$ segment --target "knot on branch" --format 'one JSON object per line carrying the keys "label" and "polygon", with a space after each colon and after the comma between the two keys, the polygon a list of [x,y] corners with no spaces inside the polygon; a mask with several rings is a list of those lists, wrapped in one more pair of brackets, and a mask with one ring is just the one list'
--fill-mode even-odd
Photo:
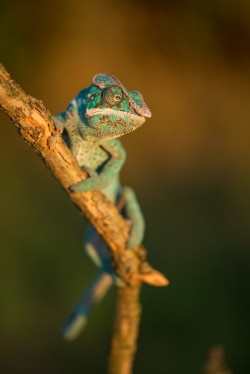
{"label": "knot on branch", "polygon": [[118,276],[121,278],[122,282],[130,286],[136,286],[140,283],[143,282],[152,286],[156,286],[160,287],[169,285],[169,280],[160,272],[152,267],[147,260],[147,251],[141,246],[139,246],[134,249],[128,249],[124,251],[118,256],[115,259],[114,267],[116,271]]}

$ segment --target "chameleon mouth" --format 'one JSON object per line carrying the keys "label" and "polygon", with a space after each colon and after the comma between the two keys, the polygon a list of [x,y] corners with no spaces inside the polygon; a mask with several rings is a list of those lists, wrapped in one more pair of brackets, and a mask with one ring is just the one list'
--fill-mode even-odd
{"label": "chameleon mouth", "polygon": [[[111,135],[107,135],[104,133],[102,133],[98,134],[98,138],[101,140],[117,139],[118,138],[122,137],[124,135],[134,131],[136,128],[135,126],[134,128],[126,129],[125,131],[117,132],[116,133]],[[94,138],[96,138],[95,136]]]}
{"label": "chameleon mouth", "polygon": [[143,124],[145,121],[145,117],[138,115],[118,110],[115,110],[111,108],[103,108],[105,109],[97,108],[92,108],[94,109],[89,109],[86,111],[86,115],[90,117],[92,117],[96,115],[109,116],[116,116],[120,118],[118,119],[129,119],[132,127],[134,128],[127,132],[132,131]]}

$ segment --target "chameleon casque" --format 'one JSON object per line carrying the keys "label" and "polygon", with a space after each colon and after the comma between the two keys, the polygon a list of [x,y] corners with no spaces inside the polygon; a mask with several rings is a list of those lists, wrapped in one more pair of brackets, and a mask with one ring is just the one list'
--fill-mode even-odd
{"label": "chameleon casque", "polygon": [[[125,161],[126,155],[124,148],[118,138],[140,127],[145,121],[146,117],[151,117],[151,112],[145,103],[141,94],[137,91],[127,91],[115,76],[108,74],[97,74],[93,79],[92,84],[81,91],[69,104],[65,112],[52,116],[57,128],[62,134],[67,144],[76,158],[80,167],[84,167],[88,172],[90,177],[70,187],[73,192],[79,192],[98,189],[119,208],[123,216],[129,221],[131,226],[130,235],[126,247],[133,248],[140,244],[143,238],[145,223],[136,196],[131,188],[121,186],[119,180],[119,173]],[[111,258],[108,248],[91,224],[87,230],[85,241],[85,247],[88,254],[100,269],[97,275],[89,286],[81,300],[76,306],[63,327],[62,333],[65,338],[70,340],[75,338],[86,324],[91,307],[103,297],[113,282],[117,282],[117,278],[111,262]],[[124,202],[119,206],[121,200]]]}

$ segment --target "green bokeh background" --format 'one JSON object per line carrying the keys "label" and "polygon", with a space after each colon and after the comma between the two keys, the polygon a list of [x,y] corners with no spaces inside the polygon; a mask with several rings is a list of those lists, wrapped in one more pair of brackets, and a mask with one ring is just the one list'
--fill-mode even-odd
{"label": "green bokeh background", "polygon": [[[228,363],[235,374],[250,374],[249,340],[250,330],[249,274],[250,264],[250,126],[250,4],[248,0],[167,1],[137,1],[87,0],[39,2],[25,0],[0,2],[0,58],[13,76],[28,93],[43,100],[52,113],[61,112],[80,89],[90,84],[92,76],[99,72],[112,72],[129,88],[141,91],[154,116],[141,129],[122,139],[129,155],[122,173],[122,182],[135,188],[147,222],[145,242],[151,262],[169,277],[172,285],[164,290],[144,286],[142,297],[143,311],[135,373],[180,374],[200,373],[210,347],[217,343],[224,344]],[[0,217],[1,252],[0,291],[0,374],[52,374],[105,373],[114,305],[114,291],[95,309],[85,333],[74,343],[64,343],[59,333],[62,322],[96,270],[82,250],[85,222],[58,184],[31,149],[20,138],[6,116],[0,112],[1,133],[0,142],[1,204]]]}

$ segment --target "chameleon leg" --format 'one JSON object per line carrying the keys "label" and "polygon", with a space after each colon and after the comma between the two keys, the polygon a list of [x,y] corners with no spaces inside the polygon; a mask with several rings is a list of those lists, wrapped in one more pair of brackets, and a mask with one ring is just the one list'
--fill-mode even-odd
{"label": "chameleon leg", "polygon": [[[103,241],[101,237],[96,231],[93,226],[90,225],[87,230],[86,234],[85,247],[87,253],[100,270],[99,272],[87,289],[87,290],[66,321],[62,329],[62,334],[66,340],[74,340],[85,326],[92,307],[102,299],[109,289],[113,282],[116,282],[119,286],[119,282],[112,267],[112,263],[109,251],[106,245]],[[125,187],[122,191],[124,202],[124,209],[125,215],[131,222],[131,233],[127,245],[128,249],[140,244],[143,238],[145,225],[141,210],[135,194],[131,188]]]}
{"label": "chameleon leg", "polygon": [[86,232],[85,239],[85,244],[84,242],[85,249],[89,257],[91,258],[95,265],[113,276],[115,275],[113,269],[111,265],[112,261],[110,253],[108,248],[100,236],[92,225],[89,225]]}
{"label": "chameleon leg", "polygon": [[122,191],[123,195],[125,199],[125,204],[124,209],[126,218],[131,222],[131,229],[130,236],[127,243],[127,248],[132,248],[138,245],[142,242],[144,235],[145,227],[145,223],[144,218],[139,205],[138,201],[134,192],[130,187],[124,187]]}
{"label": "chameleon leg", "polygon": [[[75,192],[80,192],[92,190],[102,190],[107,188],[116,180],[123,165],[125,161],[126,155],[125,151],[122,146],[119,140],[115,139],[110,140],[105,142],[105,144],[101,144],[100,147],[106,154],[105,158],[101,161],[99,173],[95,170],[88,169],[90,177],[76,184],[71,186],[70,189]],[[105,163],[101,166],[103,162]]]}
{"label": "chameleon leg", "polygon": [[75,307],[64,324],[62,328],[62,333],[63,337],[67,340],[73,340],[78,337],[78,336],[82,330],[87,324],[88,316],[92,307],[96,304],[101,301],[101,300],[109,289],[113,281],[112,277],[109,274],[102,271],[99,271],[97,275],[89,285],[85,293],[79,302]]}

